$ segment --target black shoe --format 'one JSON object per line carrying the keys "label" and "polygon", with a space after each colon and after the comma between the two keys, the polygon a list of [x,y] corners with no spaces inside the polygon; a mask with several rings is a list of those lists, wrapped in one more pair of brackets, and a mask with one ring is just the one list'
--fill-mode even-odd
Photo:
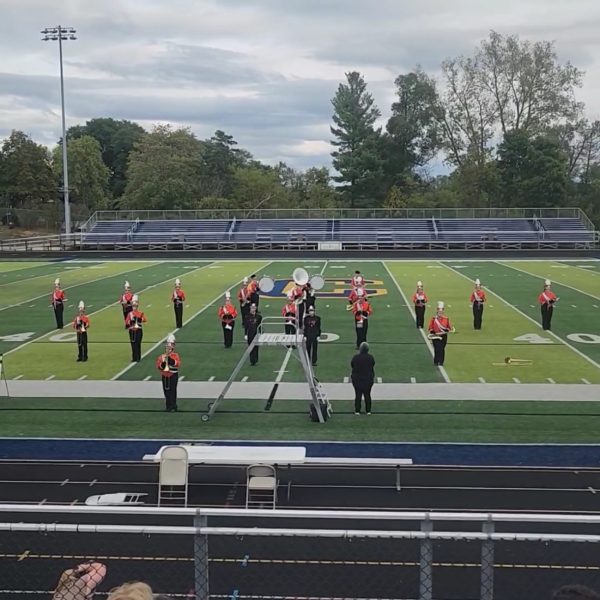
{"label": "black shoe", "polygon": [[88,357],[84,357],[83,362],[87,362],[88,361]]}
{"label": "black shoe", "polygon": [[77,362],[81,362],[83,359],[79,357],[77,358]]}
{"label": "black shoe", "polygon": [[173,413],[174,412],[178,412],[178,407],[176,406],[172,408]]}
{"label": "black shoe", "polygon": [[312,366],[317,366],[317,365],[316,361],[315,363],[312,363]]}

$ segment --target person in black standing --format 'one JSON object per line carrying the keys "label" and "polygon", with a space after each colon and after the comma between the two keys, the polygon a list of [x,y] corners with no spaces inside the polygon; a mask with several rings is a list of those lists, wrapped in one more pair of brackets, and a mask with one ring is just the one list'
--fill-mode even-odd
{"label": "person in black standing", "polygon": [[[245,322],[245,327],[248,345],[250,345],[258,333],[262,320],[262,315],[259,313],[255,304],[251,304],[250,309]],[[259,353],[259,347],[255,346],[250,354],[250,363],[253,367],[258,361]]]}
{"label": "person in black standing", "polygon": [[64,325],[63,315],[64,311],[64,304],[67,300],[63,291],[60,285],[60,279],[57,278],[54,283],[55,288],[51,296],[51,303],[54,311],[57,329],[63,329]]}
{"label": "person in black standing", "polygon": [[362,342],[359,348],[359,352],[352,358],[351,365],[352,370],[351,379],[355,394],[355,414],[359,415],[361,411],[362,396],[364,396],[366,414],[371,415],[371,390],[374,382],[375,374],[374,370],[375,362],[374,357],[369,352],[369,346],[367,342]]}
{"label": "person in black standing", "polygon": [[303,331],[305,339],[305,343],[308,355],[311,360],[313,366],[317,366],[318,354],[318,339],[321,334],[321,318],[315,315],[315,306],[308,306],[308,315],[304,317],[303,327]]}

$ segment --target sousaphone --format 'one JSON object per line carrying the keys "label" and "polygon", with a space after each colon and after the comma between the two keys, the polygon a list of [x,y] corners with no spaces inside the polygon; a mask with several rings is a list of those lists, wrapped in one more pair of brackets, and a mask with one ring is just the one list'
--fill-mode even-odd
{"label": "sousaphone", "polygon": [[271,277],[267,276],[263,276],[259,281],[258,286],[259,284],[259,290],[264,293],[270,293],[274,288],[275,282]]}
{"label": "sousaphone", "polygon": [[323,277],[319,274],[311,276],[309,274],[304,268],[298,267],[293,272],[292,277],[297,286],[305,286],[308,282],[313,289],[318,291],[324,287],[325,281]]}

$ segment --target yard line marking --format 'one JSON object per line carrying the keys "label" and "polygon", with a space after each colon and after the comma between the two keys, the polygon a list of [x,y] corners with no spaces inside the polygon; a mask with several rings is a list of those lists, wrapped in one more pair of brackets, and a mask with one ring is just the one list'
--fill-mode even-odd
{"label": "yard line marking", "polygon": [[98,480],[97,479],[93,479],[89,484],[89,487],[91,487],[96,483],[97,483]]}
{"label": "yard line marking", "polygon": [[87,375],[84,375],[78,378],[79,381],[84,380],[87,378]]}
{"label": "yard line marking", "polygon": [[[31,298],[27,299],[15,304],[5,306],[0,308],[0,312],[1,311],[14,307],[20,306],[29,302],[43,298],[50,298],[51,293],[44,293],[44,294]],[[63,287],[63,291],[71,290],[80,286],[85,285],[99,281],[103,279],[109,278],[105,275],[94,279],[64,288]],[[132,271],[140,270],[146,268],[147,264],[136,269],[132,269]],[[117,276],[120,274],[112,275],[109,277]],[[154,260],[154,264],[158,264],[158,262]],[[47,305],[50,307],[50,304]]]}
{"label": "yard line marking", "polygon": [[[224,293],[222,290],[214,299],[183,322],[183,328],[194,319],[206,310],[212,307],[215,303],[221,299]],[[142,360],[158,347],[165,343],[169,335],[173,335],[180,329],[176,328],[171,332],[161,339],[141,355]],[[111,380],[115,380],[131,369],[136,363],[131,363],[114,376],[109,379]],[[190,274],[196,271],[209,267],[211,265],[206,265],[188,273]],[[228,288],[241,284],[243,279],[241,279]],[[263,268],[267,268],[273,261],[269,261]]]}
{"label": "yard line marking", "polygon": [[349,383],[349,377],[347,376],[343,378],[343,383]]}
{"label": "yard line marking", "polygon": [[73,506],[79,503],[78,499],[73,500],[70,504],[72,506]]}
{"label": "yard line marking", "polygon": [[180,377],[179,376],[179,381],[183,381],[185,379],[185,375]]}
{"label": "yard line marking", "polygon": [[377,383],[379,384],[383,383],[382,377],[377,377]]}
{"label": "yard line marking", "polygon": [[[599,297],[568,284],[555,280],[554,283],[571,289],[579,293],[586,295],[600,301],[600,297]],[[521,272],[537,278],[543,279],[543,277],[530,272],[525,269],[522,269],[506,263],[502,261],[493,261],[498,264],[502,265],[517,271],[521,271]],[[565,265],[564,268],[569,268],[569,265]]]}
{"label": "yard line marking", "polygon": [[515,383],[519,384],[521,383],[519,379],[515,377],[513,377],[514,384]]}
{"label": "yard line marking", "polygon": [[55,378],[55,375],[52,375],[48,376],[45,380],[45,381],[49,381]]}
{"label": "yard line marking", "polygon": [[[600,364],[595,361],[559,336],[550,330],[548,330],[544,333],[550,335],[594,366],[600,369]],[[542,327],[540,323],[511,304],[487,285],[489,292],[500,300],[506,305],[517,312],[540,328]],[[446,267],[461,276],[470,281],[470,279],[458,271],[456,271],[447,265]]]}
{"label": "yard line marking", "polygon": [[570,305],[574,308],[577,308],[577,306],[575,305]]}
{"label": "yard line marking", "polygon": [[[401,288],[398,282],[392,273],[385,261],[382,261],[383,265],[402,297],[407,308],[416,321],[416,315],[413,306],[410,305],[407,297]],[[433,356],[433,349],[423,329],[418,329],[431,355]],[[446,383],[450,383],[451,381],[444,367],[442,366],[437,366]],[[465,277],[470,280],[468,277],[464,276]]]}
{"label": "yard line marking", "polygon": [[68,477],[67,479],[66,479],[59,485],[61,486],[65,486],[69,481]]}
{"label": "yard line marking", "polygon": [[410,380],[411,383],[416,383],[416,379],[415,377],[411,377]]}
{"label": "yard line marking", "polygon": [[41,499],[43,500],[39,502],[38,505],[42,505],[46,503],[47,502],[47,498],[43,498],[45,499]]}
{"label": "yard line marking", "polygon": [[554,380],[551,378],[546,378],[549,383],[554,384],[556,383],[555,380]]}
{"label": "yard line marking", "polygon": [[[30,344],[40,340],[56,332],[52,330],[41,335],[9,350],[4,353],[6,355],[10,354],[19,350]],[[99,309],[88,314],[87,316],[95,315],[105,310],[113,307],[119,305],[119,301],[116,301]],[[169,280],[165,280],[165,281],[149,286],[141,290],[140,294],[141,293],[167,282]],[[141,269],[146,267],[140,267]],[[99,278],[100,280],[105,278]]]}
{"label": "yard line marking", "polygon": [[597,493],[595,489],[593,487],[589,486],[588,486],[587,490],[588,489],[591,493],[595,495]]}
{"label": "yard line marking", "polygon": [[584,384],[591,385],[590,381],[584,378],[581,378],[581,380]]}
{"label": "yard line marking", "polygon": [[22,378],[23,378],[23,374],[21,374],[13,378],[13,380],[18,380]]}
{"label": "yard line marking", "polygon": [[599,306],[594,304],[593,307],[595,308],[599,308]]}
{"label": "yard line marking", "polygon": [[486,383],[486,381],[483,377],[479,377],[478,379],[480,383]]}
{"label": "yard line marking", "polygon": [[210,377],[209,376],[208,381],[213,381],[215,380],[215,376],[214,375]]}
{"label": "yard line marking", "polygon": [[151,378],[150,374],[148,377],[147,375],[144,379],[144,381],[147,381],[151,379]]}
{"label": "yard line marking", "polygon": [[247,382],[248,380],[248,376],[244,376],[241,380],[241,382]]}
{"label": "yard line marking", "polygon": [[535,308],[535,305],[532,304],[528,305],[532,308]]}
{"label": "yard line marking", "polygon": [[[42,278],[47,278],[53,281],[57,278],[59,278],[63,275],[68,274],[64,272],[68,269],[69,270],[79,270],[84,267],[76,266],[74,267],[66,267],[59,271],[52,271],[49,273],[34,276],[16,280],[11,283],[6,283],[0,284],[0,287],[8,286],[14,283],[25,283],[35,279]],[[17,269],[17,271],[23,271],[28,269]],[[5,275],[5,277],[9,274]]]}

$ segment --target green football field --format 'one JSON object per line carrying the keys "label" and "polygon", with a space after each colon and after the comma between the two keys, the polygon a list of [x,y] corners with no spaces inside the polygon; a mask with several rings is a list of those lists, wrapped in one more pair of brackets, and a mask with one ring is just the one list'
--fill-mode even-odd
{"label": "green football field", "polygon": [[[236,294],[242,277],[255,273],[272,277],[277,282],[273,293],[261,297],[260,310],[264,316],[280,314],[293,269],[300,266],[324,276],[327,286],[318,294],[317,309],[326,336],[319,348],[317,375],[322,382],[343,382],[349,373],[349,362],[355,351],[353,317],[346,309],[350,275],[358,268],[365,276],[374,311],[369,328],[369,341],[377,362],[376,375],[382,383],[438,382],[469,383],[600,383],[600,262],[589,260],[567,261],[363,261],[299,259],[295,261],[122,261],[0,262],[0,352],[4,352],[4,366],[7,379],[36,380],[159,380],[154,363],[175,323],[170,298],[175,278],[180,278],[187,297],[183,328],[175,333],[183,364],[180,374],[188,381],[226,381],[245,348],[240,322],[236,328],[234,347],[225,350],[216,312],[226,290]],[[426,320],[438,300],[443,300],[456,331],[450,338],[443,371],[433,365],[429,343],[416,327],[409,302],[417,280],[422,280],[430,300]],[[258,366],[242,368],[238,380],[299,382],[304,377],[296,360],[285,361],[285,348],[262,348]],[[141,363],[130,363],[130,348],[118,301],[126,278],[140,297],[140,306],[147,316]],[[79,301],[84,299],[91,321],[89,336],[89,362],[77,364],[75,335],[69,327]],[[542,332],[537,298],[547,277],[560,299],[555,312],[552,332]],[[488,296],[482,331],[474,331],[469,300],[474,278],[480,278]],[[60,277],[68,298],[64,330],[56,331],[49,299],[55,277]],[[498,365],[508,356],[532,361],[531,365],[519,367]]]}

